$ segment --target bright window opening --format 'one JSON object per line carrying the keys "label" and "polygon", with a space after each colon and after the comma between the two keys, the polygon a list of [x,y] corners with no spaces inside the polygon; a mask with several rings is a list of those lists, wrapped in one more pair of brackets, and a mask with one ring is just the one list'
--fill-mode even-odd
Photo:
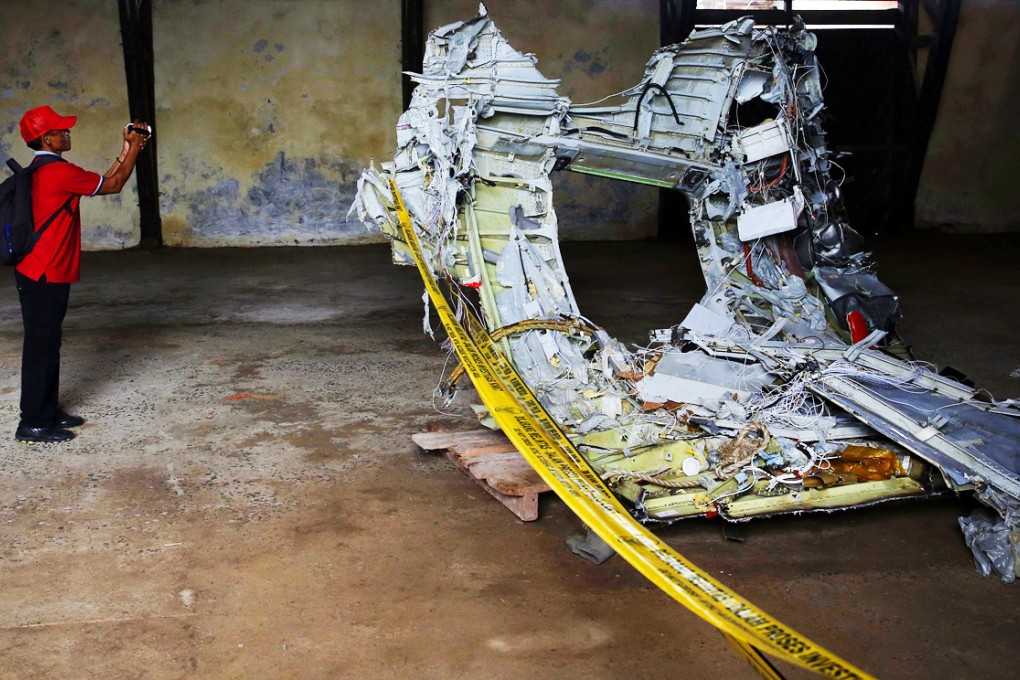
{"label": "bright window opening", "polygon": [[[899,4],[898,0],[793,0],[792,7],[793,11],[844,10],[882,10],[897,9]],[[728,10],[785,10],[785,0],[697,0],[697,9]]]}
{"label": "bright window opening", "polygon": [[782,0],[697,0],[697,9],[734,10],[760,10],[785,9],[785,2]]}
{"label": "bright window opening", "polygon": [[897,9],[899,4],[898,0],[793,0],[792,7],[793,11],[826,10],[882,10]]}

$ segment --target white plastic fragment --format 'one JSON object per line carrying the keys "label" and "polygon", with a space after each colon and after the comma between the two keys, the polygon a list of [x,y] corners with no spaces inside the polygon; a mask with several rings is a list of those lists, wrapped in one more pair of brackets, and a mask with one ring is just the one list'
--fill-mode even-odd
{"label": "white plastic fragment", "polygon": [[793,230],[797,227],[797,220],[805,206],[803,195],[800,191],[799,187],[795,187],[793,196],[774,202],[744,210],[738,217],[738,233],[741,240],[747,242],[760,238]]}
{"label": "white plastic fragment", "polygon": [[745,129],[734,139],[734,149],[744,152],[745,162],[751,163],[789,151],[792,145],[789,126],[785,118],[781,118],[763,124]]}
{"label": "white plastic fragment", "polygon": [[732,319],[707,308],[699,303],[695,304],[681,323],[680,326],[698,334],[707,335],[724,335],[729,328],[733,326]]}

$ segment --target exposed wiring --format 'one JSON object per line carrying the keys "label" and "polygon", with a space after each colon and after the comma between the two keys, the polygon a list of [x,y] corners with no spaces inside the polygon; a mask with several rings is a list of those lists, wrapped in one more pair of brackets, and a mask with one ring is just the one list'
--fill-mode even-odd
{"label": "exposed wiring", "polygon": [[[445,416],[458,417],[464,417],[464,414],[455,413],[449,411],[445,411],[437,405],[437,398],[444,394],[443,390],[444,382],[442,377],[445,373],[451,357],[455,353],[451,350],[447,355],[443,368],[440,374],[440,379],[433,391],[431,400],[433,409],[438,413]],[[444,406],[449,405],[453,400],[455,394],[451,393],[444,393],[449,395],[445,399]]]}
{"label": "exposed wiring", "polygon": [[775,178],[767,182],[754,186],[748,188],[751,193],[757,193],[773,187],[779,183],[785,176],[788,168],[789,158],[789,153],[784,153],[782,157],[779,173]]}
{"label": "exposed wiring", "polygon": [[636,89],[635,87],[631,87],[624,90],[606,96],[600,99],[589,102],[581,103],[572,103],[571,108],[587,107],[607,101],[616,97],[622,96],[634,93]]}
{"label": "exposed wiring", "polygon": [[665,96],[673,115],[674,119],[679,127],[683,125],[681,121],[670,94],[663,86],[653,82],[649,82],[645,86],[635,105],[633,128],[636,133],[637,130],[641,108],[645,97],[650,90],[654,88],[658,90]]}

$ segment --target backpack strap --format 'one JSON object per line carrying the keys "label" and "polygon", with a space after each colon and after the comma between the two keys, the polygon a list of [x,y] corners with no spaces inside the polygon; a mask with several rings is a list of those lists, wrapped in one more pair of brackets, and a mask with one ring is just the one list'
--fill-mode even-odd
{"label": "backpack strap", "polygon": [[35,240],[37,240],[54,221],[61,212],[65,210],[70,214],[73,215],[73,211],[71,205],[75,195],[72,195],[45,221],[39,229],[35,230]]}
{"label": "backpack strap", "polygon": [[31,171],[35,171],[39,168],[54,162],[68,162],[67,160],[55,154],[45,153],[34,157],[27,169]]}
{"label": "backpack strap", "polygon": [[[35,230],[35,234],[34,239],[37,241],[45,231],[53,222],[61,212],[66,210],[70,214],[74,215],[71,206],[75,195],[72,195],[45,221],[39,229]],[[45,154],[36,156],[26,169],[32,172],[48,164],[58,162],[67,162],[66,159],[54,154]]]}

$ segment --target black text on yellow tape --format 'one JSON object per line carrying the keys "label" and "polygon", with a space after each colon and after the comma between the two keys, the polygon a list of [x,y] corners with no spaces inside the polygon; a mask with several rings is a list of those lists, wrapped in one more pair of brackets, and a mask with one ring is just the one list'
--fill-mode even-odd
{"label": "black text on yellow tape", "polygon": [[762,655],[761,651],[824,676],[849,680],[873,677],[782,624],[722,585],[671,549],[633,519],[547,413],[505,357],[495,347],[484,327],[468,307],[459,323],[425,262],[421,247],[395,183],[391,187],[402,232],[422,276],[426,289],[461,361],[489,412],[526,460],[578,517],[644,576],[705,621],[716,627],[764,678],[781,677]]}

